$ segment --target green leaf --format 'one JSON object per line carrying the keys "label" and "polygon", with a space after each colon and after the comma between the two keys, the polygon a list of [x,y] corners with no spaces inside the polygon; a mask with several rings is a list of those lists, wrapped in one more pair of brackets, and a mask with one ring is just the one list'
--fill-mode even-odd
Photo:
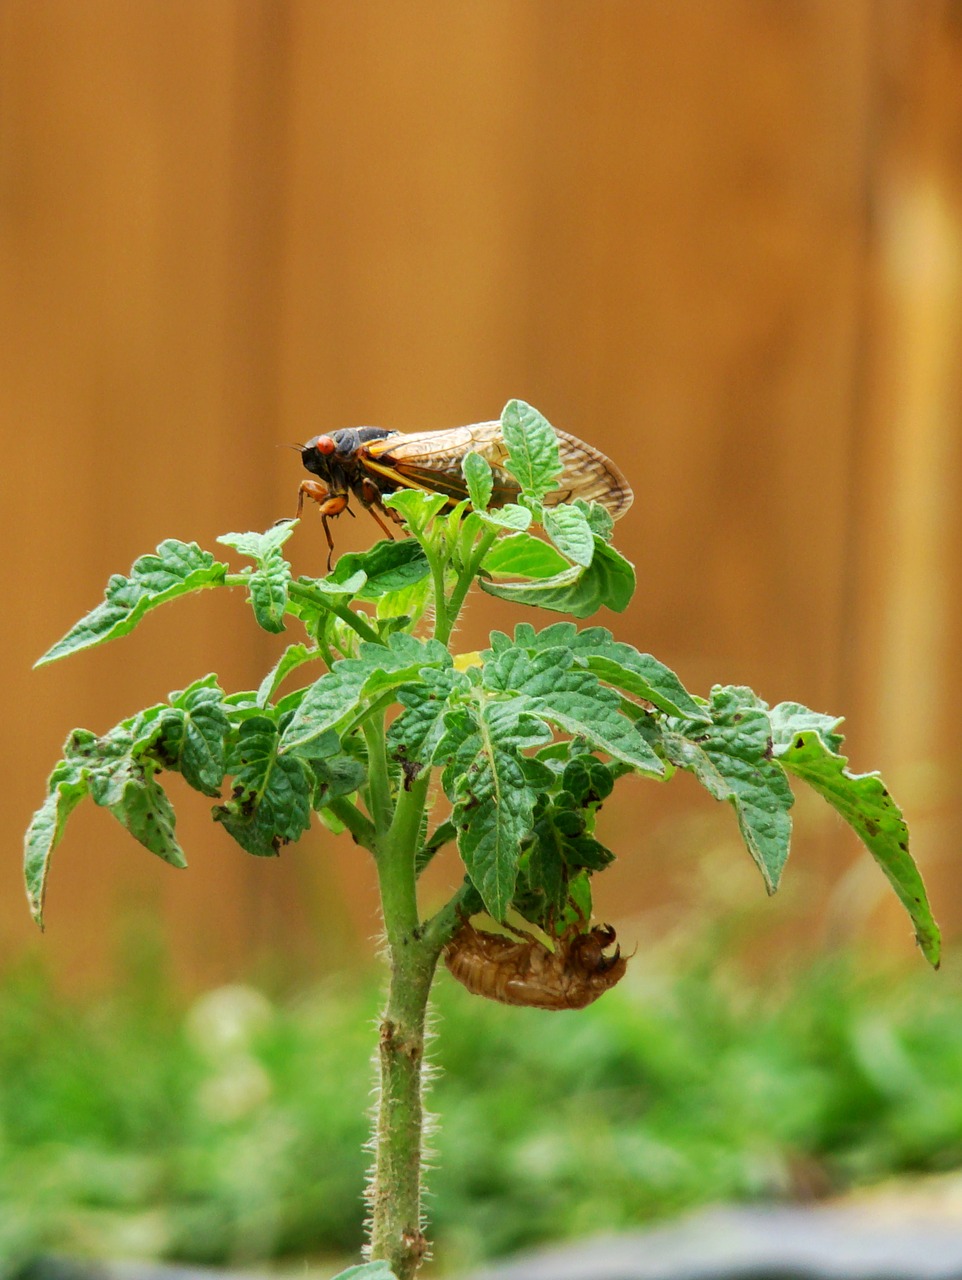
{"label": "green leaf", "polygon": [[452,820],[458,829],[459,851],[471,880],[483,899],[485,908],[496,920],[502,920],[514,894],[522,843],[531,826],[535,795],[527,783],[518,750],[544,742],[551,736],[545,725],[528,715],[520,699],[483,701],[469,712],[465,707],[447,718],[447,731],[435,754],[439,760],[448,759],[442,777],[446,793],[454,805]]}
{"label": "green leaf", "polygon": [[469,451],[462,460],[462,472],[466,482],[472,506],[478,511],[486,511],[493,493],[493,476],[491,467],[485,458],[474,451]]}
{"label": "green leaf", "polygon": [[446,495],[413,489],[401,489],[383,498],[384,506],[399,513],[411,531],[416,537],[424,533],[428,525],[435,516],[444,509],[449,500]]}
{"label": "green leaf", "polygon": [[377,617],[382,620],[407,617],[415,621],[419,620],[423,615],[431,598],[432,583],[428,575],[411,585],[382,595],[377,601],[376,610]]}
{"label": "green leaf", "polygon": [[[642,653],[629,644],[615,641],[607,628],[595,627],[579,630],[571,622],[559,622],[537,632],[528,624],[519,624],[515,631],[513,644],[532,652],[560,646],[570,648],[578,662],[583,664],[601,680],[625,693],[646,699],[667,714],[708,723],[710,717],[701,704],[693,699],[674,672],[651,655]],[[506,641],[510,644],[506,637],[499,641],[503,648]]]}
{"label": "green leaf", "polygon": [[243,555],[259,563],[270,559],[291,537],[296,526],[295,522],[286,520],[271,527],[263,533],[251,531],[240,533],[228,533],[217,538],[219,543],[233,548]]}
{"label": "green leaf", "polygon": [[166,794],[150,770],[140,771],[135,766],[130,769],[123,786],[123,792],[120,800],[109,806],[110,811],[139,843],[172,866],[183,869],[188,864],[174,834],[176,820],[173,808]]}
{"label": "green leaf", "polygon": [[157,547],[156,554],[143,556],[134,562],[129,576],[113,575],[108,582],[104,601],[79,622],[38,660],[37,667],[130,633],[148,611],[189,592],[224,584],[228,569],[227,565],[214,561],[213,556],[193,543],[166,540]]}
{"label": "green leaf", "polygon": [[428,667],[450,667],[451,659],[445,648],[435,641],[424,642],[404,633],[394,633],[385,645],[364,642],[359,646],[358,657],[342,660],[307,689],[298,709],[283,733],[283,749],[286,753],[298,749],[336,727],[343,726],[351,717],[362,718],[371,700],[387,690],[408,682]]}
{"label": "green leaf", "polygon": [[548,536],[561,553],[570,561],[587,568],[591,564],[595,548],[595,539],[585,514],[577,507],[570,504],[544,509],[543,526]]}
{"label": "green leaf", "polygon": [[600,536],[605,542],[611,542],[614,526],[614,520],[608,511],[597,502],[586,503],[581,499],[576,499],[574,505],[584,512],[589,526],[592,532]]}
{"label": "green leaf", "polygon": [[548,421],[532,406],[521,400],[511,400],[505,406],[501,415],[502,434],[509,453],[504,468],[516,478],[524,494],[541,500],[549,491],[558,487],[556,478],[563,470],[556,434]]}
{"label": "green leaf", "polygon": [[493,545],[482,562],[482,571],[497,576],[543,579],[567,570],[569,566],[562,555],[550,544],[531,534],[519,532],[500,539]]}
{"label": "green leaf", "polygon": [[90,795],[96,804],[107,809],[145,847],[171,865],[181,868],[186,867],[186,859],[174,835],[175,817],[170,801],[155,779],[159,767],[151,752],[155,735],[151,732],[143,733],[143,725],[161,725],[165,707],[150,708],[133,720],[125,721],[101,737],[82,729],[75,730],[68,738],[64,749],[65,759],[88,783]]}
{"label": "green leaf", "polygon": [[242,722],[227,767],[233,779],[232,797],[226,804],[214,808],[213,815],[245,850],[257,856],[276,856],[282,844],[298,839],[309,826],[315,778],[307,761],[298,756],[279,754],[280,737],[274,721],[265,716],[257,716]]}
{"label": "green leaf", "polygon": [[34,921],[43,929],[43,911],[47,880],[53,851],[61,839],[69,815],[84,796],[88,794],[89,786],[81,770],[70,762],[60,761],[48,779],[48,795],[41,808],[36,811],[27,830],[24,843],[24,874],[29,905]]}
{"label": "green leaf", "polygon": [[749,689],[741,687],[717,687],[712,690],[710,727],[700,721],[664,725],[661,739],[670,762],[691,772],[715,799],[731,802],[747,847],[760,870],[769,893],[775,893],[789,851],[791,824],[789,813],[794,799],[782,769],[772,759],[771,730],[766,708]]}
{"label": "green leaf", "polygon": [[466,691],[471,686],[467,676],[451,668],[439,669],[424,669],[420,682],[401,685],[397,691],[397,699],[405,709],[391,724],[387,736],[388,749],[398,760],[415,761],[426,764],[431,761],[444,732],[444,719],[449,707],[449,699],[454,691]]}
{"label": "green leaf", "polygon": [[317,648],[298,643],[287,647],[275,665],[260,684],[257,693],[257,705],[262,708],[267,707],[280,685],[290,673],[305,663],[318,660],[321,656]]}
{"label": "green leaf", "polygon": [[664,775],[664,763],[637,731],[633,723],[620,712],[620,697],[598,681],[592,673],[574,665],[574,656],[568,648],[556,647],[531,656],[522,648],[507,649],[484,663],[483,680],[488,689],[523,695],[524,710],[548,721],[568,734],[581,737],[592,746],[653,777]]}
{"label": "green leaf", "polygon": [[395,1273],[391,1270],[388,1263],[384,1261],[377,1261],[351,1267],[335,1276],[332,1280],[397,1280]]}
{"label": "green leaf", "polygon": [[[334,569],[322,582],[351,586],[351,594],[358,599],[375,600],[410,587],[429,577],[430,567],[422,547],[415,539],[393,541],[381,540],[366,552],[343,554]],[[361,572],[366,580],[360,584],[355,576]]]}
{"label": "green leaf", "polygon": [[524,531],[529,527],[533,519],[531,511],[526,507],[515,504],[506,504],[500,507],[491,509],[485,512],[473,512],[480,524],[500,530]]}
{"label": "green leaf", "polygon": [[265,631],[279,633],[285,629],[283,621],[287,606],[291,574],[290,566],[282,554],[281,548],[294,531],[293,522],[285,522],[271,528],[264,533],[228,533],[216,539],[222,544],[232,547],[255,561],[256,566],[247,579],[252,605],[257,622]]}
{"label": "green leaf", "polygon": [[163,711],[144,739],[134,744],[134,754],[149,747],[150,753],[162,767],[181,773],[190,786],[208,796],[218,795],[224,777],[226,745],[230,724],[224,706],[224,694],[216,682],[216,676],[211,675],[194,683],[185,690],[170,694],[171,707]]}
{"label": "green leaf", "polygon": [[338,754],[327,758],[311,759],[309,763],[315,777],[316,786],[313,804],[315,808],[321,808],[337,798],[346,795],[351,795],[364,785],[367,778],[367,767],[361,760],[347,754]]}
{"label": "green leaf", "polygon": [[808,730],[813,730],[818,733],[830,752],[838,752],[844,740],[843,735],[836,731],[843,718],[815,712],[800,704],[792,702],[784,702],[777,705],[768,712],[776,756],[780,747],[790,745],[795,735]]}
{"label": "green leaf", "polygon": [[479,578],[479,585],[488,594],[520,604],[532,605],[580,618],[590,617],[603,605],[616,612],[621,612],[626,608],[634,592],[635,578],[631,564],[595,534],[595,551],[591,564],[587,569],[577,566],[537,583],[492,583]]}
{"label": "green leaf", "polygon": [[611,767],[591,755],[580,755],[571,760],[565,765],[562,777],[562,788],[573,796],[579,805],[599,804],[609,797],[614,787],[614,777]]}
{"label": "green leaf", "polygon": [[[821,732],[813,728],[799,728],[788,742],[783,740],[775,745],[775,758],[786,770],[805,781],[836,809],[864,843],[883,871],[913,922],[920,949],[934,968],[939,966],[941,945],[940,932],[931,912],[922,878],[909,852],[909,833],[900,809],[889,793],[878,773],[854,774],[847,769],[847,758],[827,744]],[[834,727],[838,721],[826,716],[819,716],[791,703],[797,709],[792,718],[798,724],[814,718]],[[838,734],[830,734],[836,743],[841,740]]]}

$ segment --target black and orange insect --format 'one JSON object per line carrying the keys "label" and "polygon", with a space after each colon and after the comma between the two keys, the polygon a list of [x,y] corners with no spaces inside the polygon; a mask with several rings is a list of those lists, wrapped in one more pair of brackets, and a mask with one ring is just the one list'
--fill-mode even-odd
{"label": "black and orange insect", "polygon": [[[469,451],[477,452],[492,466],[494,485],[491,505],[499,506],[516,500],[520,487],[504,466],[508,455],[499,420],[444,430],[407,434],[376,427],[345,428],[316,436],[299,448],[304,466],[318,479],[304,479],[299,486],[297,512],[299,518],[306,497],[318,504],[331,556],[334,548],[328,520],[348,510],[352,493],[371,514],[388,537],[394,537],[382,517],[382,512],[398,522],[400,517],[383,507],[382,497],[399,489],[411,488],[445,495],[451,506],[468,496],[460,464]],[[560,430],[557,435],[563,468],[558,487],[544,498],[548,506],[578,498],[601,504],[615,520],[627,511],[633,499],[632,489],[618,468],[597,449]]]}
{"label": "black and orange insect", "polygon": [[616,947],[613,953],[605,954],[616,938],[615,928],[604,923],[583,931],[579,923],[572,924],[555,942],[553,951],[535,936],[513,929],[514,937],[482,931],[466,921],[444,950],[444,962],[449,971],[469,992],[506,1004],[556,1010],[583,1008],[597,999],[625,976],[628,958]]}

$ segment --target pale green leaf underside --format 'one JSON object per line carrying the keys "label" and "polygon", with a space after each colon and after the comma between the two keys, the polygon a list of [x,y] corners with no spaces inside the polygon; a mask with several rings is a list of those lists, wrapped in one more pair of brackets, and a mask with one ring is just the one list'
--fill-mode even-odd
{"label": "pale green leaf underside", "polygon": [[501,415],[502,434],[509,454],[504,467],[517,479],[525,495],[540,499],[557,486],[556,478],[563,470],[557,438],[554,430],[541,413],[522,400],[511,400],[505,406]]}
{"label": "pale green leaf underside", "polygon": [[257,622],[264,630],[276,634],[284,631],[284,616],[287,607],[289,586],[291,579],[290,566],[283,556],[281,548],[293,532],[294,522],[287,522],[272,527],[264,533],[230,533],[217,538],[220,543],[233,547],[242,554],[254,559],[256,565],[247,578],[251,601]]}
{"label": "pale green leaf underside", "polygon": [[590,617],[604,605],[616,613],[626,608],[634,592],[635,578],[632,565],[597,535],[593,535],[596,550],[588,568],[577,565],[552,577],[533,583],[494,583],[479,579],[479,585],[486,593],[518,604],[533,605],[550,611],[565,613],[580,619]]}
{"label": "pale green leaf underside", "polygon": [[568,570],[570,566],[563,556],[552,545],[533,535],[523,532],[519,532],[500,539],[486,555],[482,566],[485,571],[496,576],[544,579]]}
{"label": "pale green leaf underside", "polygon": [[843,718],[816,712],[798,703],[792,702],[783,702],[770,709],[768,713],[771,726],[773,745],[777,756],[780,747],[791,745],[794,735],[809,730],[813,730],[818,733],[831,752],[838,752],[844,740],[842,734],[836,732]]}
{"label": "pale green leaf underside", "polygon": [[901,812],[877,773],[853,774],[848,770],[846,757],[830,750],[816,730],[808,729],[796,733],[789,744],[776,746],[776,758],[784,768],[810,785],[848,822],[876,860],[912,919],[920,948],[928,961],[935,967],[940,963],[940,932],[931,912],[922,878],[909,852],[909,833]]}
{"label": "pale green leaf underside", "polygon": [[546,533],[556,547],[568,560],[585,568],[591,564],[595,548],[594,536],[585,515],[578,507],[564,505],[553,508],[545,508],[543,516],[543,524]]}
{"label": "pale green leaf underside", "polygon": [[468,490],[472,506],[479,511],[485,511],[490,503],[493,491],[493,474],[490,464],[477,452],[469,451],[462,461],[462,471]]}

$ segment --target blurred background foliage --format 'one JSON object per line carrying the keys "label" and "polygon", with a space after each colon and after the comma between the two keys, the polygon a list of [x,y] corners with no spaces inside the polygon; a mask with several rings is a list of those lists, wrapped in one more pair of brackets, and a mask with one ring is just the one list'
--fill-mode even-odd
{"label": "blurred background foliage", "polygon": [[[445,975],[439,985],[430,1105],[437,1118],[429,1202],[438,1268],[447,1272],[536,1243],[634,1226],[720,1200],[753,1201],[839,1196],[893,1175],[944,1173],[962,1162],[962,972],[882,971],[854,955],[838,955],[800,972],[774,963],[761,983],[728,959],[728,940],[703,929],[694,943],[686,930],[633,960],[626,981],[578,1016],[508,1009],[468,996]],[[9,972],[0,991],[0,1264],[7,1275],[26,1275],[39,1254],[148,1259],[240,1266],[301,1263],[325,1276],[360,1247],[371,1079],[370,1040],[379,992],[372,974],[292,994],[241,983],[214,989],[185,1004],[171,994],[161,954],[127,955],[126,978],[103,999],[58,996],[34,965]]]}
{"label": "blurred background foliage", "polygon": [[[191,870],[179,874],[139,850],[104,811],[78,811],[57,859],[43,941],[29,923],[20,885],[19,841],[69,728],[102,728],[216,668],[229,688],[254,688],[285,640],[241,631],[242,601],[205,595],[151,618],[130,640],[33,675],[30,663],[99,599],[106,579],[168,535],[201,542],[292,513],[301,468],[284,444],[360,422],[413,430],[493,418],[512,395],[612,454],[637,490],[617,542],[638,567],[640,592],[624,616],[596,619],[669,664],[699,694],[721,680],[845,715],[854,769],[880,768],[906,812],[951,959],[942,975],[926,975],[883,877],[835,817],[800,800],[785,889],[770,903],[721,811],[688,780],[627,784],[599,818],[599,836],[620,858],[596,883],[597,909],[638,952],[629,982],[579,1017],[499,1010],[442,989],[434,1216],[443,1257],[465,1260],[559,1233],[636,1222],[714,1197],[820,1193],[898,1171],[949,1168],[960,1161],[958,937],[962,662],[962,22],[956,0],[722,0],[681,6],[668,0],[421,0],[328,4],[305,0],[8,0],[0,9],[0,361],[2,697],[9,718],[0,867],[0,1257],[23,1258],[35,1248],[228,1260],[350,1251],[358,1239],[378,915],[372,869],[351,844],[316,830],[276,862],[240,856],[195,798],[180,815]],[[528,616],[486,599],[458,636],[465,651]],[[298,571],[323,571],[324,538],[309,518],[289,544]],[[163,940],[153,961],[116,943],[146,917]],[[375,526],[362,519],[338,523],[340,550],[369,545]],[[429,906],[459,874],[441,857],[423,888]]]}

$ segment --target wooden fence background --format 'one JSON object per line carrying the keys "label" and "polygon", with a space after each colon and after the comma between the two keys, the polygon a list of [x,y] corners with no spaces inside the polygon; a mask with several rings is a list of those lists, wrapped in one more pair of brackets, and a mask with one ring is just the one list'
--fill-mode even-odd
{"label": "wooden fence background", "polygon": [[[884,768],[911,819],[936,910],[952,932],[962,923],[959,883],[962,544],[959,423],[962,406],[962,6],[955,0],[408,0],[363,0],[7,0],[0,10],[0,281],[5,754],[0,935],[7,958],[36,945],[19,884],[20,837],[67,731],[77,723],[99,729],[215,667],[233,687],[251,687],[283,643],[252,632],[240,597],[206,595],[151,617],[131,639],[34,674],[30,662],[100,597],[106,578],[171,534],[208,545],[223,531],[262,527],[292,510],[300,464],[282,445],[343,424],[439,427],[495,416],[509,396],[528,398],[560,426],[604,446],[630,475],[638,495],[619,542],[637,564],[641,588],[628,614],[598,619],[671,664],[693,690],[728,681],[847,714],[853,766]],[[366,953],[377,929],[371,872],[359,852],[318,831],[269,865],[238,853],[194,797],[180,822],[192,869],[179,874],[138,849],[103,810],[78,811],[56,861],[43,949],[68,981],[103,973],[123,930],[163,929],[190,983],[228,978],[278,952],[310,973]],[[682,780],[628,787],[603,824],[622,861],[598,884],[599,911],[643,940],[670,921],[724,919],[747,891],[773,935],[811,946],[874,932],[908,956],[910,932],[877,871],[833,819],[802,803],[785,892],[770,904],[732,836],[733,820]],[[306,521],[292,545],[299,570],[323,571],[321,529]],[[466,649],[514,615],[486,605],[465,626]],[[363,519],[337,531],[341,547],[364,545],[375,529]]]}

